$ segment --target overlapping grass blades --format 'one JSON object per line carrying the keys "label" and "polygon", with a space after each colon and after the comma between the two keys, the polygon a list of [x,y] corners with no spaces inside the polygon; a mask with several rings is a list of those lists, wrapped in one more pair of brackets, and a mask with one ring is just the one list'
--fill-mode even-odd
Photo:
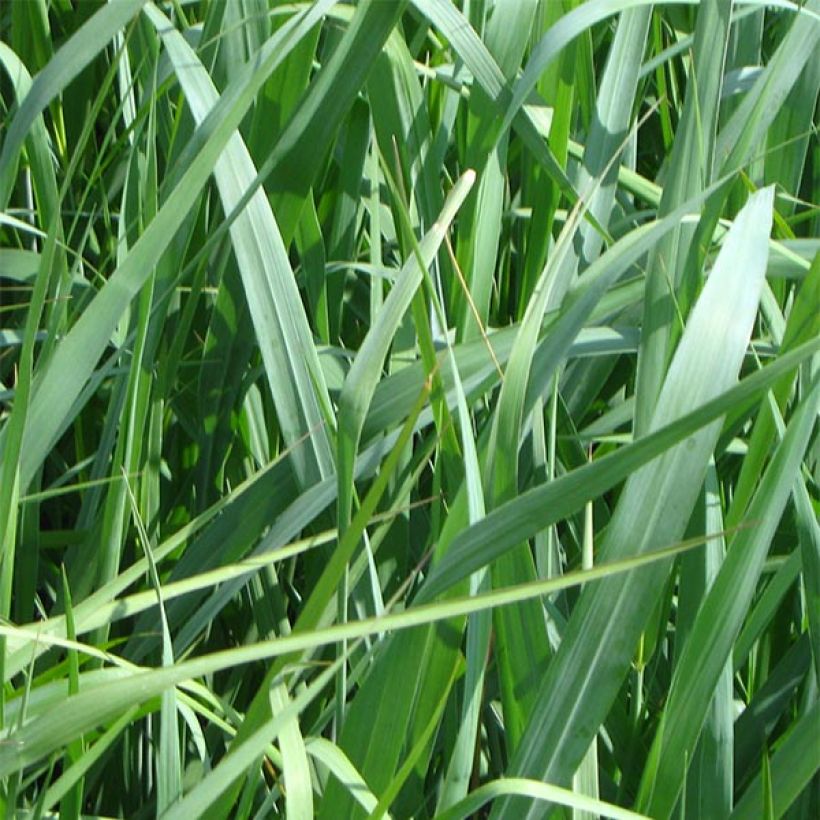
{"label": "overlapping grass blades", "polygon": [[[550,782],[564,783],[578,764],[626,674],[638,640],[661,590],[668,567],[660,566],[649,572],[583,592],[570,620],[560,648],[540,686],[539,706],[511,765],[514,774],[541,777]],[[653,420],[655,430],[724,390],[736,379],[751,332],[765,273],[766,244],[774,191],[770,189],[757,193],[739,216],[692,313],[666,379]],[[720,430],[720,423],[713,423],[629,477],[609,526],[602,553],[609,557],[651,550],[654,544],[675,541],[684,534]],[[558,680],[573,681],[572,688],[555,685]],[[502,802],[494,811],[511,810]]]}
{"label": "overlapping grass blades", "polygon": [[820,275],[816,121],[820,1],[438,0],[279,3],[269,0],[77,3],[15,0],[0,9],[0,663],[0,807],[8,816],[319,817],[817,817],[820,627],[819,418]]}

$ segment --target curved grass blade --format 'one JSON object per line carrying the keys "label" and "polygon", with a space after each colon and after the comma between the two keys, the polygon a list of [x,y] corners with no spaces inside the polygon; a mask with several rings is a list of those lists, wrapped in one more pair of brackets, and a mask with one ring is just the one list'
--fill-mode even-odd
{"label": "curved grass blade", "polygon": [[[171,687],[242,664],[268,659],[293,657],[305,651],[398,629],[410,629],[540,597],[578,585],[588,584],[658,562],[663,562],[700,544],[701,540],[697,539],[640,556],[600,565],[590,570],[570,573],[558,578],[417,607],[401,612],[291,635],[176,663],[173,667],[135,672],[97,686],[87,685],[80,676],[81,693],[43,712],[17,731],[10,733],[0,748],[0,777],[6,777],[30,765],[65,745],[72,738],[94,727],[114,719],[136,703],[146,703]],[[301,693],[277,718],[279,730],[304,701]],[[335,670],[335,663],[316,679],[324,685]],[[55,708],[66,719],[55,722]],[[175,809],[181,811],[182,804],[177,802]],[[0,635],[8,630],[0,625]],[[30,640],[36,642],[36,634]]]}
{"label": "curved grass blade", "polygon": [[522,778],[503,778],[480,786],[471,792],[467,797],[451,808],[437,816],[438,820],[466,820],[466,818],[477,816],[481,809],[489,802],[500,797],[515,795],[587,812],[593,815],[614,820],[646,820],[645,816],[599,800],[550,784]]}

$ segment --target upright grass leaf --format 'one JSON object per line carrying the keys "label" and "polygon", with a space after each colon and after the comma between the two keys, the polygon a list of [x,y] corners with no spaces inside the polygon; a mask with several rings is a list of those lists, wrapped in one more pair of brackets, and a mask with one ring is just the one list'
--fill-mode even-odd
{"label": "upright grass leaf", "polygon": [[[61,802],[61,811],[70,817],[79,817],[82,800],[83,787],[81,782],[73,785],[66,793]],[[76,641],[76,634],[74,625],[70,590],[64,569],[62,575],[66,614],[66,629],[68,641]],[[76,694],[79,690],[79,662],[78,653],[70,650],[68,654],[69,668],[69,694]],[[72,742],[67,749],[66,756],[67,763],[76,763],[78,759],[82,757],[84,752],[84,744],[81,738]],[[44,808],[49,809],[50,805]]]}
{"label": "upright grass leaf", "polygon": [[[42,228],[48,228],[52,219],[56,218],[59,208],[57,181],[49,154],[49,138],[41,113],[38,113],[31,122],[26,140],[28,157],[32,176],[32,186],[37,196],[38,212],[42,214],[41,222]],[[13,87],[19,105],[23,104],[31,88],[32,78],[18,55],[4,43],[0,43],[0,61]]]}
{"label": "upright grass leaf", "polygon": [[229,259],[230,251],[227,245],[219,255],[217,267],[221,275],[212,315],[203,347],[203,362],[198,381],[198,396],[203,418],[199,458],[197,464],[197,490],[199,503],[203,508],[213,499],[216,489],[222,482],[225,461],[228,457],[233,439],[231,424],[231,410],[237,403],[243,384],[243,364],[249,361],[254,349],[252,322],[248,321],[249,308],[243,292],[242,278],[235,266],[235,260]]}
{"label": "upright grass leaf", "polygon": [[[498,112],[503,112],[510,95],[504,74],[483,42],[465,19],[456,6],[443,0],[414,0],[414,5],[446,35],[459,55],[489,98],[495,102]],[[577,194],[566,174],[541,138],[529,112],[524,111],[517,119],[513,116],[516,127],[529,148],[566,193],[570,195],[573,202],[577,199]],[[504,133],[507,129],[503,128],[497,133]],[[497,132],[497,126],[493,126],[493,133]]]}
{"label": "upright grass leaf", "polygon": [[[291,446],[310,431],[310,437],[304,446],[294,448],[291,455],[300,483],[305,486],[332,474],[334,468],[330,435],[325,425],[330,409],[324,379],[281,236],[264,192],[258,190],[230,228],[233,245],[271,390],[286,443]],[[147,6],[146,12],[162,37],[196,121],[201,123],[218,100],[217,92],[193,50],[154,6]],[[234,208],[256,174],[251,158],[240,136],[234,133],[213,169],[226,213]]]}
{"label": "upright grass leaf", "polygon": [[[600,225],[605,227],[609,224],[616,191],[616,181],[619,163],[612,163],[612,157],[621,147],[630,125],[634,100],[638,84],[640,64],[645,47],[651,12],[650,8],[638,8],[624,11],[619,18],[617,31],[612,43],[596,101],[596,115],[587,141],[583,164],[576,186],[580,192],[587,190],[591,182],[609,169],[605,177],[590,196],[589,209]],[[574,256],[583,269],[599,255],[602,241],[600,234],[585,221],[575,239]]]}
{"label": "upright grass leaf", "polygon": [[30,129],[44,109],[111,40],[117,32],[135,16],[147,0],[125,0],[121,2],[104,5],[70,38],[38,75],[14,116],[0,151],[0,210],[5,210],[11,192],[19,152]]}
{"label": "upright grass leaf", "polygon": [[[699,7],[694,39],[694,55],[686,98],[670,155],[659,211],[663,213],[692,197],[712,182],[715,170],[715,148],[720,94],[733,0],[720,0]],[[677,334],[677,311],[688,309],[684,295],[696,292],[699,271],[693,267],[686,273],[685,264],[694,232],[694,226],[682,226],[659,243],[649,258],[641,341],[637,369],[635,430],[639,435],[645,432],[654,411]]]}
{"label": "upright grass leaf", "polygon": [[[431,165],[432,128],[423,90],[407,45],[397,31],[393,31],[368,80],[368,95],[372,106],[381,113],[373,119],[373,127],[383,156],[391,157],[396,150],[401,162],[401,173],[414,197],[411,207],[411,214],[417,212],[424,231],[432,224],[441,209],[442,196],[437,178],[438,169]],[[375,245],[376,235],[370,239]]]}
{"label": "upright grass leaf", "polygon": [[[490,643],[492,620],[488,613],[478,613],[469,619],[466,628],[467,642],[465,654],[466,664],[461,722],[439,799],[438,809],[444,809],[466,796],[474,761],[474,752],[478,733],[482,694],[484,686],[484,666]],[[485,516],[485,501],[481,484],[480,466],[469,415],[466,399],[451,348],[449,349],[457,391],[458,413],[463,453],[468,513],[468,523],[473,526]],[[471,578],[471,592],[476,593],[488,588],[486,571],[479,571]]]}
{"label": "upright grass leaf", "polygon": [[[571,41],[588,28],[609,17],[632,8],[651,4],[646,0],[595,0],[583,4],[562,17],[558,22],[547,31],[532,51],[522,74],[517,80],[507,102],[503,120],[497,128],[495,133],[503,133],[514,120],[544,70]],[[688,0],[665,0],[670,3],[688,2]]]}
{"label": "upright grass leaf", "polygon": [[820,41],[820,28],[816,15],[820,14],[820,0],[808,0],[803,7],[807,13],[796,15],[787,34],[783,39],[764,70],[757,78],[752,88],[719,134],[715,150],[715,161],[719,167],[727,171],[735,171],[759,148],[769,127]]}
{"label": "upright grass leaf", "polygon": [[[522,202],[532,201],[532,215],[526,230],[526,252],[521,280],[518,284],[518,316],[522,315],[538,276],[543,269],[553,233],[555,215],[561,196],[561,188],[534,159],[527,157],[525,161],[532,170],[522,174]],[[574,44],[563,51],[558,61],[543,72],[535,90],[552,109],[552,119],[549,129],[549,143],[562,167],[567,163],[578,75],[577,71],[578,45]],[[560,0],[554,3],[540,3],[537,9],[531,39],[534,44],[547,29],[576,4],[573,0]]]}
{"label": "upright grass leaf", "polygon": [[[769,150],[765,158],[765,184],[778,184],[784,191],[797,190],[810,154],[809,147],[813,125],[810,112],[820,93],[820,69],[817,65],[817,61],[810,60],[798,77],[783,106],[768,130],[767,143]],[[780,146],[789,143],[790,150],[780,150]],[[792,211],[791,207],[787,207],[783,209],[787,213]]]}
{"label": "upright grass leaf", "polygon": [[[298,720],[291,719],[282,726],[280,737],[285,782],[287,811],[289,817],[300,818],[313,818],[313,800],[311,779],[304,739],[301,733]],[[278,717],[287,710],[291,702],[287,688],[284,684],[276,684],[271,691],[271,712]]]}
{"label": "upright grass leaf", "polygon": [[[359,200],[364,163],[370,135],[370,118],[367,106],[360,102],[355,102],[349,113],[343,135],[343,153],[340,159],[339,186],[328,245],[329,254],[332,259],[355,259],[358,229],[361,206]],[[328,282],[328,303],[331,307],[328,338],[337,339],[341,337],[341,322],[344,311],[344,293],[347,276],[342,272]]]}
{"label": "upright grass leaf", "polygon": [[[206,143],[154,219],[120,265],[79,318],[33,385],[34,409],[27,419],[23,458],[21,462],[21,488],[25,488],[64,426],[74,404],[108,342],[122,314],[147,278],[205,184],[218,158],[251,100],[242,99],[237,90],[223,98],[216,124]],[[281,48],[271,60],[273,68],[312,26],[313,19],[307,15],[295,18],[292,25],[282,27],[274,37]]]}
{"label": "upright grass leaf", "polygon": [[[364,341],[348,374],[339,399],[338,424],[338,494],[340,533],[345,532],[352,505],[352,483],[355,459],[365,417],[378,381],[383,362],[401,320],[422,280],[422,271],[418,260],[414,254],[406,262],[395,285],[386,299],[376,320]],[[420,244],[424,263],[429,266],[445,234],[475,179],[475,172],[467,171],[452,189],[441,213]]]}
{"label": "upright grass leaf", "polygon": [[36,277],[22,343],[15,393],[15,402],[8,422],[3,429],[7,433],[0,472],[2,483],[0,487],[0,561],[0,617],[8,618],[11,613],[14,571],[15,567],[18,518],[18,506],[22,483],[20,465],[25,439],[25,428],[27,416],[30,412],[36,338],[50,281],[53,274],[52,266],[56,251],[55,245],[56,231],[52,230],[47,238]]}
{"label": "upright grass leaf", "polygon": [[817,519],[816,510],[802,477],[798,477],[795,484],[795,503],[797,524],[800,546],[801,564],[806,601],[809,632],[811,638],[815,673],[820,680],[820,605],[820,524]]}
{"label": "upright grass leaf", "polygon": [[[774,754],[771,763],[771,795],[775,816],[782,816],[806,786],[810,784],[820,768],[820,755],[817,750],[816,735],[817,722],[820,717],[820,705],[816,702],[801,716],[788,736]],[[751,783],[731,814],[732,820],[749,820],[763,815],[764,808],[762,776]]]}
{"label": "upright grass leaf", "polygon": [[[776,436],[775,413],[770,404],[766,402],[757,418],[749,440],[748,451],[741,467],[728,516],[729,527],[734,526],[744,514]],[[802,341],[820,336],[820,315],[816,309],[820,301],[820,256],[816,256],[807,276],[798,289],[780,344],[780,349],[785,352]],[[773,389],[773,399],[782,413],[793,386],[793,382],[784,380]]]}
{"label": "upright grass leaf", "polygon": [[348,787],[352,795],[366,811],[372,812],[377,805],[377,801],[365,782],[350,762],[337,746],[322,738],[310,738],[306,743],[306,748],[311,757],[320,762],[341,782]]}
{"label": "upright grass leaf", "polygon": [[[668,565],[657,565],[647,572],[630,575],[617,583],[582,592],[556,656],[542,681],[536,708],[510,767],[512,774],[536,774],[549,782],[567,782],[605,717],[625,675],[639,637],[668,572]],[[670,369],[652,424],[655,429],[709,399],[736,380],[751,330],[763,281],[774,190],[768,189],[754,196],[737,219],[692,313]],[[720,430],[714,423],[629,478],[609,527],[602,553],[609,558],[651,549],[653,543],[668,542],[680,536],[690,516],[708,460]],[[496,804],[494,814],[515,808],[516,813],[536,813],[535,807],[504,800]],[[635,539],[636,520],[641,522],[641,534]]]}
{"label": "upright grass leaf", "polygon": [[[490,138],[495,117],[495,107],[492,99],[480,85],[471,94],[466,123],[467,137],[465,163],[478,171],[478,186],[467,202],[463,218],[460,222],[456,251],[469,293],[469,301],[456,290],[458,296],[455,320],[459,339],[475,338],[487,324],[493,282],[499,251],[505,182],[502,170],[506,162],[508,135],[504,134],[494,145]],[[534,0],[503,0],[495,4],[484,31],[483,41],[505,78],[509,79],[520,61],[528,41],[536,6]]]}
{"label": "upright grass leaf", "polygon": [[[404,0],[388,3],[366,0],[358,5],[345,35],[303,98],[279,139],[266,165],[277,169],[270,183],[273,194],[273,206],[286,244],[292,238],[305,198],[336,129],[363,85],[372,64],[404,10]],[[310,144],[311,149],[305,156],[303,147]]]}
{"label": "upright grass leaf", "polygon": [[[182,793],[182,778],[180,756],[179,731],[177,721],[177,701],[175,689],[171,688],[163,692],[161,700],[159,749],[156,755],[157,797],[157,815],[162,814],[180,798]],[[161,584],[151,549],[150,540],[140,517],[136,499],[128,483],[127,475],[124,475],[124,484],[128,494],[128,498],[150,570],[151,582],[155,590],[162,626],[162,662],[164,667],[173,666],[174,661],[171,637],[165,612]]]}
{"label": "upright grass leaf", "polygon": [[[155,289],[155,276],[151,275],[141,289],[135,309],[129,310],[129,329],[134,335],[133,347],[127,360],[129,366],[119,378],[124,395],[118,423],[119,431],[113,456],[114,467],[127,476],[138,471],[143,462],[142,451],[145,438],[151,379],[147,362],[148,354],[148,334]],[[106,495],[103,511],[103,522],[99,537],[102,548],[96,567],[96,587],[109,582],[118,572],[128,525],[128,487],[122,480],[112,484]],[[142,221],[142,205],[136,192],[139,188],[139,151],[134,151],[123,191],[122,212],[136,225]],[[85,595],[90,580],[87,575],[75,581]],[[128,252],[128,240],[123,234],[119,251],[124,257]],[[106,637],[103,631],[98,638],[103,642]],[[120,227],[124,234],[125,224],[123,220]]]}
{"label": "upright grass leaf", "polygon": [[[734,738],[733,665],[728,659],[721,668],[716,687],[710,701],[696,750],[688,756],[691,762],[687,770],[684,800],[687,814],[694,817],[709,816],[725,816],[731,811],[734,787]],[[679,642],[685,646],[687,637],[691,635],[692,624],[725,559],[724,525],[719,494],[719,484],[715,463],[710,462],[704,485],[703,506],[703,530],[714,538],[708,542],[699,556],[691,555],[682,559],[679,585],[675,648],[677,657],[680,653]],[[663,717],[662,726],[670,718]]]}
{"label": "upright grass leaf", "polygon": [[769,674],[767,679],[757,690],[736,722],[734,729],[735,750],[734,757],[735,781],[735,793],[740,796],[760,773],[761,760],[775,741],[777,724],[792,708],[796,689],[807,680],[806,676],[811,670],[811,651],[808,640],[803,636],[789,648]]}
{"label": "upright grass leaf", "polygon": [[754,593],[759,575],[773,535],[791,491],[814,426],[820,402],[820,383],[815,383],[791,421],[784,437],[763,477],[747,515],[756,525],[738,533],[729,546],[726,559],[699,610],[674,673],[666,709],[667,717],[653,743],[663,751],[658,769],[642,783],[639,805],[651,816],[666,816],[672,812],[684,779],[684,763],[691,755],[712,693],[716,686],[724,664],[731,657],[731,649]]}

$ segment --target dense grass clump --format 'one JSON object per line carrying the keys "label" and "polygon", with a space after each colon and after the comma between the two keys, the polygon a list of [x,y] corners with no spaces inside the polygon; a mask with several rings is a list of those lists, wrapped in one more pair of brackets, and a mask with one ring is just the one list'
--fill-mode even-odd
{"label": "dense grass clump", "polygon": [[820,508],[820,247],[816,113],[820,76],[820,0],[675,0],[314,0],[12,0],[0,6],[0,692],[0,802],[6,817],[321,818],[811,818],[819,816]]}

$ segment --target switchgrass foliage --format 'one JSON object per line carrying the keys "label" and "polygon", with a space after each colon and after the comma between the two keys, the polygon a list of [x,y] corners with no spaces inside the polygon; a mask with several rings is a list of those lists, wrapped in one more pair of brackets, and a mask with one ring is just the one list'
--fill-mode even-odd
{"label": "switchgrass foliage", "polygon": [[271,0],[13,0],[0,8],[0,465],[0,801],[6,817],[508,817],[799,818],[818,817],[820,624],[817,421],[820,404],[820,167],[815,116],[820,78],[820,1],[436,0],[282,3]]}

